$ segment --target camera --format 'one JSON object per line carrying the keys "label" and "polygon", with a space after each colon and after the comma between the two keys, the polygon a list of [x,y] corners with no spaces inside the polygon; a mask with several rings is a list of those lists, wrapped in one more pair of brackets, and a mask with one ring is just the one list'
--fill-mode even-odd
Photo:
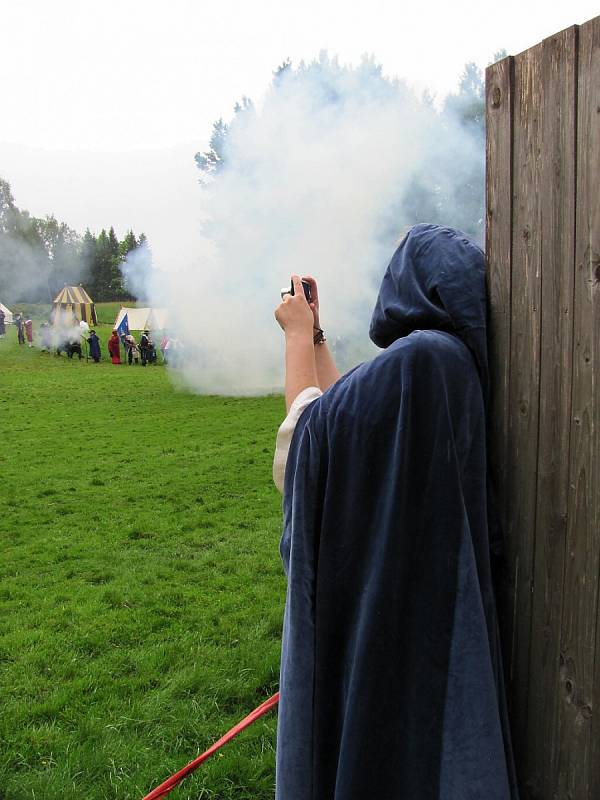
{"label": "camera", "polygon": [[[306,281],[302,280],[302,285],[304,292],[305,297],[307,302],[310,303],[312,300],[310,288],[310,284]],[[290,288],[284,288],[281,290],[281,294],[282,300],[286,294],[290,294],[293,296],[295,292],[293,281],[292,282]]]}

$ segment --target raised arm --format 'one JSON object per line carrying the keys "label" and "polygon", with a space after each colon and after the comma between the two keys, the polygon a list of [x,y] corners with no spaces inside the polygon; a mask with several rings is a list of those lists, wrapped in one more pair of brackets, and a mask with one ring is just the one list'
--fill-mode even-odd
{"label": "raised arm", "polygon": [[320,326],[319,311],[319,300],[317,282],[312,276],[303,276],[302,279],[310,284],[311,292],[311,301],[310,306],[313,313],[313,340],[316,336],[317,341],[314,346],[315,348],[315,361],[319,387],[323,392],[331,386],[340,376],[340,375],[326,341],[318,341],[318,334],[321,330]]}
{"label": "raised arm", "polygon": [[292,279],[295,289],[295,295],[286,295],[275,311],[275,317],[284,331],[286,340],[285,359],[285,388],[286,408],[287,412],[294,400],[303,389],[313,386],[318,386],[318,380],[315,353],[315,346],[313,342],[313,312],[307,303],[299,275],[293,275]]}

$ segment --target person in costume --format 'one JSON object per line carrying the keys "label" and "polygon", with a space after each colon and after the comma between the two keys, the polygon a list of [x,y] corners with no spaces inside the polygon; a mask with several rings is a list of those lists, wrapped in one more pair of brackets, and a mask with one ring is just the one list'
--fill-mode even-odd
{"label": "person in costume", "polygon": [[120,355],[120,343],[118,334],[116,330],[113,330],[111,336],[108,341],[107,347],[113,364],[121,364]]}
{"label": "person in costume", "polygon": [[142,357],[142,367],[145,367],[149,359],[150,349],[150,331],[144,331],[140,337],[140,353]]}
{"label": "person in costume", "polygon": [[150,335],[148,338],[148,344],[147,357],[148,363],[155,364],[157,363],[157,353],[155,344],[153,339]]}
{"label": "person in costume", "polygon": [[25,332],[29,348],[33,347],[33,323],[31,319],[26,319],[24,323]]}
{"label": "person in costume", "polygon": [[170,340],[166,333],[165,333],[161,339],[160,344],[160,349],[164,365],[168,365],[168,353],[170,345]]}
{"label": "person in costume", "polygon": [[127,355],[127,362],[131,366],[134,360],[136,365],[139,363],[139,353],[138,346],[133,335],[129,333],[125,335],[123,342]]}
{"label": "person in costume", "polygon": [[283,631],[277,745],[276,800],[456,800],[517,800],[517,791],[505,701],[491,568],[490,515],[486,455],[486,408],[488,392],[484,255],[464,234],[449,228],[423,224],[413,227],[397,249],[384,276],[371,320],[370,337],[384,352],[340,377],[320,327],[317,284],[310,277],[312,304],[307,302],[298,276],[293,276],[295,295],[287,295],[275,312],[286,338],[286,418],[278,433],[273,475],[283,494],[284,526],[280,549],[288,581]]}
{"label": "person in costume", "polygon": [[25,325],[24,320],[22,314],[19,313],[16,317],[15,321],[17,329],[18,343],[20,345],[25,343]]}
{"label": "person in costume", "polygon": [[95,363],[99,363],[101,356],[100,341],[94,329],[90,330],[90,335],[87,341],[89,346],[90,352],[91,357]]}

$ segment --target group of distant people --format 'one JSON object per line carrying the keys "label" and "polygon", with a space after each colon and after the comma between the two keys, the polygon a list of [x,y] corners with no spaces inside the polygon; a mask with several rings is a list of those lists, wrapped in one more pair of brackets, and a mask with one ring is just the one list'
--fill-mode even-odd
{"label": "group of distant people", "polygon": [[[33,323],[31,319],[25,319],[23,315],[19,313],[14,318],[14,323],[16,327],[19,345],[23,344],[27,341],[29,347],[33,347]],[[0,308],[0,338],[4,338],[6,331],[6,314]]]}
{"label": "group of distant people", "polygon": [[108,350],[113,364],[121,364],[121,344],[124,347],[126,360],[129,365],[141,363],[144,368],[147,364],[157,364],[157,354],[154,342],[150,335],[149,330],[144,330],[138,343],[130,332],[120,337],[117,330],[115,329],[108,341]]}
{"label": "group of distant people", "polygon": [[[158,363],[156,347],[148,329],[143,332],[138,343],[130,333],[120,336],[117,330],[113,330],[112,334],[108,341],[108,350],[113,364],[121,364],[120,344],[125,348],[125,360],[130,365],[141,363],[142,366]],[[183,353],[183,345],[179,340],[164,335],[161,339],[159,346],[162,357],[163,363],[175,365],[181,360]]]}
{"label": "group of distant people", "polygon": [[[45,322],[41,324],[39,334],[42,351],[50,352],[55,351],[56,355],[66,354],[69,359],[78,356],[80,360],[84,357],[82,342],[87,342],[89,356],[96,364],[101,361],[102,356],[100,339],[94,329],[90,329],[88,323],[84,321],[79,322],[74,315],[72,320],[59,325]],[[119,335],[119,330],[114,329],[107,345],[112,364],[145,365],[158,363],[157,349],[148,329],[144,330],[138,342],[131,333]],[[33,347],[33,323],[31,319],[25,319],[23,314],[19,313],[13,318],[19,344],[28,343],[29,347]],[[182,344],[177,340],[164,335],[159,346],[164,363],[175,362],[182,353]],[[6,315],[0,308],[0,339],[6,335]],[[121,346],[125,352],[124,360],[121,359]]]}

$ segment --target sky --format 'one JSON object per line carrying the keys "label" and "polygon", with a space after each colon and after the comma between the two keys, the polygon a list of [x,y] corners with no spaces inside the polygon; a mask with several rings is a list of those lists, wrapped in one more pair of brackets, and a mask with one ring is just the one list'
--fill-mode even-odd
{"label": "sky", "polygon": [[[128,228],[147,233],[158,266],[173,258],[193,258],[194,242],[199,228],[198,175],[193,159],[194,152],[206,148],[214,119],[231,117],[233,104],[245,94],[260,103],[274,69],[288,57],[293,63],[314,58],[323,48],[343,62],[358,62],[362,54],[373,54],[387,75],[403,77],[419,89],[427,88],[439,97],[455,89],[464,63],[472,60],[484,67],[502,47],[513,55],[571,24],[584,22],[598,13],[597,0],[556,4],[507,0],[501,4],[470,2],[401,4],[396,0],[222,0],[215,2],[184,0],[102,0],[21,0],[17,3],[0,0],[0,175],[11,183],[17,205],[40,217],[52,213],[79,231],[114,225],[121,236]],[[179,230],[179,245],[172,244]]]}

